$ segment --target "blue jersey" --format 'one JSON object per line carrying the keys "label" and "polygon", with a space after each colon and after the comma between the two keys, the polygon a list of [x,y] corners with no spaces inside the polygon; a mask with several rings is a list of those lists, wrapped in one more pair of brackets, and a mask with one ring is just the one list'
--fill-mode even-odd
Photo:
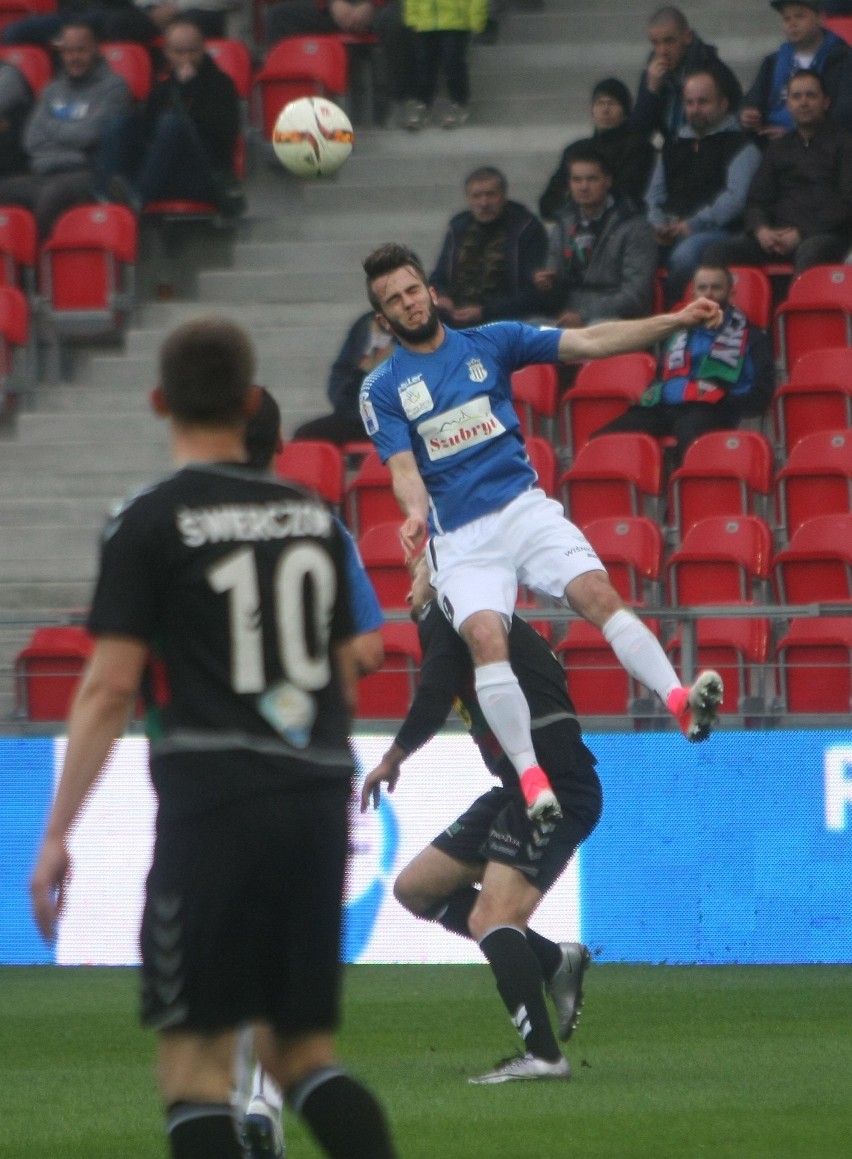
{"label": "blue jersey", "polygon": [[529,364],[558,362],[559,329],[539,329],[516,322],[497,322],[459,332],[446,328],[444,341],[435,352],[421,353],[400,347],[363,381],[360,399],[362,420],[383,461],[400,451],[412,451],[430,498],[432,531],[447,532],[499,509],[537,482],[525,450],[520,425],[512,403],[510,373]]}
{"label": "blue jersey", "polygon": [[344,560],[349,590],[350,611],[355,635],[360,635],[377,630],[383,625],[384,619],[376,593],[364,567],[354,539],[339,519],[334,520],[341,532],[344,548]]}

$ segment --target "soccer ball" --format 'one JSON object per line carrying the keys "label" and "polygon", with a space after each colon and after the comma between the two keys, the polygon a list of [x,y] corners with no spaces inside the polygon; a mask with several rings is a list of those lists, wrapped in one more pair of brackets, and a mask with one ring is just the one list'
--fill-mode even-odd
{"label": "soccer ball", "polygon": [[272,144],[277,157],[286,168],[296,175],[304,177],[318,177],[330,175],[342,165],[351,153],[354,137],[352,125],[346,113],[334,103],[321,97],[304,97],[288,103],[280,112],[272,132]]}

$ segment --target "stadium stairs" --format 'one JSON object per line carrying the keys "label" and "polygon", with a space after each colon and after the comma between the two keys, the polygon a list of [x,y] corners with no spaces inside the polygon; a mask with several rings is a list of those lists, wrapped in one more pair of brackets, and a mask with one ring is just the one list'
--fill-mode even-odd
{"label": "stadium stairs", "polygon": [[[146,226],[138,278],[139,304],[119,345],[79,345],[67,352],[61,382],[41,381],[21,399],[16,418],[0,430],[0,730],[15,731],[11,662],[37,622],[59,622],[88,603],[96,561],[96,537],[106,511],[114,501],[168,467],[166,430],[147,410],[147,394],[155,379],[156,353],[164,333],[184,318],[206,311],[223,312],[247,325],[259,353],[258,381],[270,387],[283,407],[285,432],[326,409],[325,386],[329,367],[351,321],[366,308],[360,260],[375,244],[392,239],[410,243],[429,267],[435,259],[448,216],[463,207],[463,177],[478,164],[496,164],[508,174],[510,195],[533,209],[565,143],[589,131],[589,93],[595,80],[617,74],[634,89],[646,55],[645,24],[651,7],[645,3],[545,0],[543,8],[512,7],[501,20],[499,42],[471,50],[473,106],[469,125],[453,133],[433,127],[413,135],[399,129],[358,125],[354,154],[335,178],[305,183],[285,174],[256,141],[248,181],[249,212],[236,228],[223,231],[184,223],[164,229]],[[686,15],[748,84],[761,57],[780,39],[780,22],[767,4],[753,11],[729,0],[712,5],[685,3]]]}

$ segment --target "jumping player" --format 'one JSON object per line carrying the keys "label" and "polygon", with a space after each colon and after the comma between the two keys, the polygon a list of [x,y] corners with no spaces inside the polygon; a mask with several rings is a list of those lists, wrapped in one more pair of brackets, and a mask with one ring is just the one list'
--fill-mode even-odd
{"label": "jumping player", "polygon": [[[181,325],[163,343],[154,406],[170,423],[175,472],[129,500],[105,528],[98,581],[88,621],[96,645],[70,714],[67,754],[31,884],[34,915],[44,936],[52,938],[69,869],[68,832],[142,689],[149,715],[150,772],[158,800],[156,840],[141,929],[142,1022],[159,1032],[159,1080],[171,1153],[177,1159],[241,1159],[243,1154],[230,1104],[236,1028],[254,1022],[258,1055],[308,1124],[325,1154],[339,1159],[393,1159],[394,1149],[378,1101],[336,1063],[334,1053],[341,973],[338,960],[352,765],[347,738],[355,679],[342,544],[328,509],[308,494],[244,466],[245,420],[254,402],[254,355],[248,334],[225,318],[202,318]],[[151,658],[156,661],[152,680],[142,681]]]}
{"label": "jumping player", "polygon": [[678,312],[647,319],[603,323],[583,329],[541,330],[513,322],[498,322],[457,332],[441,324],[433,294],[417,256],[404,246],[388,242],[364,260],[368,295],[380,323],[398,337],[397,350],[363,382],[360,406],[365,429],[391,470],[394,491],[405,518],[400,535],[409,555],[423,548],[428,532],[428,559],[441,608],[470,649],[475,669],[476,693],[484,716],[515,769],[532,819],[558,815],[558,802],[533,750],[529,708],[509,662],[507,626],[513,614],[519,582],[562,601],[600,629],[627,672],[659,696],[676,718],[689,741],[705,740],[722,699],[722,681],[716,672],[702,672],[690,689],[682,686],[658,641],[620,599],[587,539],[564,516],[561,506],[537,487],[512,403],[510,374],[528,364],[601,358],[647,347],[682,329],[718,325],[722,315],[717,303],[697,298]]}
{"label": "jumping player", "polygon": [[505,1061],[489,1073],[468,1080],[476,1084],[572,1077],[569,1064],[559,1051],[544,1001],[543,982],[556,1006],[560,1039],[567,1040],[576,1026],[582,1000],[582,979],[590,955],[580,943],[555,943],[527,927],[545,892],[562,872],[574,852],[595,826],[601,813],[601,790],[593,755],[584,744],[561,666],[540,635],[518,616],[513,617],[508,637],[511,662],[531,709],[536,757],[550,779],[562,815],[552,821],[529,820],[514,771],[484,720],[476,698],[471,658],[464,644],[437,607],[424,558],[414,564],[413,607],[423,651],[420,683],[410,710],[387,753],[362,784],[361,809],[378,805],[383,781],[392,793],[399,779],[402,762],[441,729],[454,703],[478,746],[488,768],[502,783],[481,796],[403,869],[395,881],[395,896],[410,912],[477,941],[494,974],[499,993],[524,1043],[524,1054]]}

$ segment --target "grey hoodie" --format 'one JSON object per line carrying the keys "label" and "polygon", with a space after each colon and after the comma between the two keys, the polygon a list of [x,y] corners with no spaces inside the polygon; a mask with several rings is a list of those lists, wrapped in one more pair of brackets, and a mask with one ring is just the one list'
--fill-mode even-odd
{"label": "grey hoodie", "polygon": [[30,159],[30,170],[37,175],[45,175],[93,165],[98,146],[106,123],[117,116],[129,113],[132,105],[130,93],[126,82],[101,59],[86,77],[74,79],[61,75],[47,85],[27,123],[24,135],[24,145]]}

